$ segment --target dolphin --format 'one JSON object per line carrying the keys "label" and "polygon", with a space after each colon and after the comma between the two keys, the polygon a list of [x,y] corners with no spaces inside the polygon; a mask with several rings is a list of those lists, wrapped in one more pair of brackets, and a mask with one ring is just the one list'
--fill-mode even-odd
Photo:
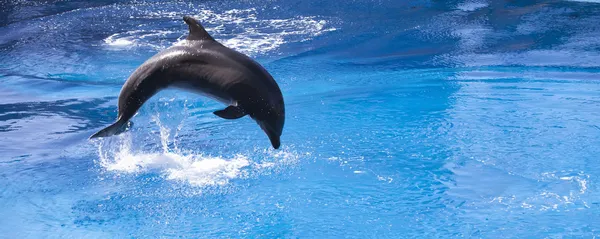
{"label": "dolphin", "polygon": [[247,56],[223,45],[215,40],[196,19],[186,15],[183,19],[188,26],[189,32],[187,38],[160,52],[150,58],[135,70],[123,85],[118,100],[118,116],[116,122],[94,134],[89,138],[106,137],[121,133],[130,125],[129,121],[146,101],[161,90],[168,88],[175,88],[195,92],[219,101],[228,106],[224,109],[215,111],[214,114],[225,119],[236,119],[249,115],[267,135],[273,147],[278,150],[285,119],[285,109],[283,97],[279,86],[270,74],[259,64]]}

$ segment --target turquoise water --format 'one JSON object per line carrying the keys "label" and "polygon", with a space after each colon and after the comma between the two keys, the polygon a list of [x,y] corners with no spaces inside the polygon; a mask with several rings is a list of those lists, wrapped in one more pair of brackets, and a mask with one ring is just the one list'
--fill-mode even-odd
{"label": "turquoise water", "polygon": [[[277,0],[269,1],[3,1],[0,12],[0,238],[564,238],[594,238],[600,236],[600,164],[600,4],[596,1],[387,1],[313,1]],[[147,58],[186,37],[187,28],[181,19],[185,14],[197,17],[220,42],[256,59],[273,75],[282,90],[286,104],[286,121],[280,150],[273,150],[266,136],[250,118],[228,121],[211,114],[224,106],[202,96],[174,90],[162,91],[146,104],[133,119],[135,127],[120,136],[88,141],[89,136],[115,120],[118,93],[126,78]]]}

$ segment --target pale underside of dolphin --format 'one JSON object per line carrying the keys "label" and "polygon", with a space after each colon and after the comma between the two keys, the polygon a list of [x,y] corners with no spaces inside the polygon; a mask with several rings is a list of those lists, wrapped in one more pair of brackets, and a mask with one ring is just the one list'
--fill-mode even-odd
{"label": "pale underside of dolphin", "polygon": [[121,133],[129,125],[129,121],[146,101],[160,91],[167,88],[177,88],[195,92],[217,100],[227,105],[225,109],[213,112],[218,116],[225,119],[237,119],[247,115],[254,119],[267,135],[272,145],[276,150],[280,145],[280,139],[285,119],[285,108],[282,94],[279,87],[271,75],[259,64],[247,56],[223,45],[216,41],[194,18],[187,16],[183,18],[189,28],[189,34],[186,39],[160,52],[149,59],[135,70],[122,87],[118,101],[118,117],[116,122],[94,134],[89,138],[106,137]]}

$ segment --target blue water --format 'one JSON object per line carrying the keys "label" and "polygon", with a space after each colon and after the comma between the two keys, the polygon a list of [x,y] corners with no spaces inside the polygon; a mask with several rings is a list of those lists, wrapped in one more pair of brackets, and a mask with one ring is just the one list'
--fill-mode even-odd
{"label": "blue water", "polygon": [[[0,238],[564,238],[600,238],[600,1],[408,1],[366,0],[344,1],[192,1],[97,1],[2,1],[0,14]],[[187,28],[181,19],[185,14],[196,16],[219,41],[256,59],[273,75],[282,90],[286,104],[286,121],[280,150],[273,150],[266,136],[251,119],[222,120],[211,113],[225,106],[201,96],[174,90],[160,92],[138,112],[133,129],[116,137],[88,141],[88,137],[116,119],[118,93],[127,76],[148,57],[186,37]]]}

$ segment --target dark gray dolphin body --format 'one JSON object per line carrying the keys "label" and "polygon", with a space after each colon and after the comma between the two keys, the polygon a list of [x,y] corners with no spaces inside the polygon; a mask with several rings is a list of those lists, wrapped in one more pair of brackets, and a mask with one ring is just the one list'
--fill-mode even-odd
{"label": "dark gray dolphin body", "polygon": [[155,55],[138,67],[125,83],[120,93],[118,101],[118,118],[115,123],[91,136],[90,138],[111,136],[121,132],[141,106],[150,98],[162,89],[173,87],[193,91],[211,97],[229,106],[224,109],[213,112],[217,116],[227,119],[237,119],[247,115],[254,119],[267,135],[272,145],[275,149],[279,148],[281,136],[285,118],[285,108],[282,94],[277,84],[270,74],[259,64],[245,55],[226,47],[214,40],[194,18],[187,16],[183,18],[189,27],[189,35],[185,40]]}

